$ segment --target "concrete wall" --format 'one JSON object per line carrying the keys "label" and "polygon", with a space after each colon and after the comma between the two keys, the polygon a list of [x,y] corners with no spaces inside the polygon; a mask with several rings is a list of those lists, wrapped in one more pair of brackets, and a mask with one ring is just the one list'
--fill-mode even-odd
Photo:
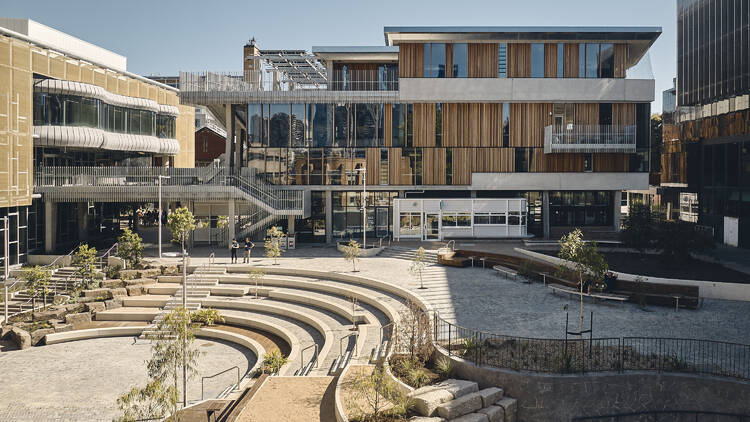
{"label": "concrete wall", "polygon": [[654,100],[655,84],[654,80],[610,78],[602,79],[566,78],[399,78],[400,100],[406,102],[412,101],[447,102],[495,102],[499,101],[516,102],[650,102]]}
{"label": "concrete wall", "polygon": [[[750,383],[729,379],[683,374],[648,372],[609,373],[578,375],[563,375],[527,373],[476,366],[455,356],[451,358],[458,377],[478,382],[481,388],[492,386],[502,387],[509,396],[518,399],[518,420],[523,422],[550,421],[567,421],[574,417],[585,416],[597,416],[615,413],[660,410],[698,410],[750,414]],[[445,356],[445,350],[439,347],[435,353]]]}
{"label": "concrete wall", "polygon": [[648,183],[649,177],[648,173],[620,172],[573,173],[472,173],[471,190],[549,190],[556,191],[561,190],[565,191],[572,190],[619,190],[648,189]]}

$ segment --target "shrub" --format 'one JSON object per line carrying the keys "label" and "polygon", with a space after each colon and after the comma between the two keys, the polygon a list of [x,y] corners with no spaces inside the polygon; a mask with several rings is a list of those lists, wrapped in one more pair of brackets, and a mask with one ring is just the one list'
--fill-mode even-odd
{"label": "shrub", "polygon": [[213,325],[216,321],[220,322],[224,322],[225,320],[218,310],[211,308],[204,308],[190,313],[190,318],[191,322],[209,326]]}
{"label": "shrub", "polygon": [[288,359],[281,354],[279,350],[275,350],[270,353],[265,353],[263,357],[263,361],[261,367],[261,372],[271,374],[276,374],[280,371],[281,367],[287,363]]}
{"label": "shrub", "polygon": [[113,266],[107,266],[105,269],[105,273],[107,278],[110,279],[117,279],[119,275],[120,270],[122,269],[120,265],[115,265]]}
{"label": "shrub", "polygon": [[97,249],[90,247],[86,244],[84,244],[79,247],[74,255],[73,254],[72,264],[76,269],[75,274],[81,279],[75,290],[94,288],[99,284],[94,282],[94,275],[96,271],[96,259]]}
{"label": "shrub", "polygon": [[452,362],[449,358],[443,357],[439,357],[435,363],[435,372],[443,378],[452,378],[454,374],[454,370]]}
{"label": "shrub", "polygon": [[714,247],[713,239],[695,230],[695,224],[682,221],[663,221],[659,226],[657,241],[657,245],[663,255],[678,261],[688,259],[691,253],[706,253],[711,251]]}
{"label": "shrub", "polygon": [[518,269],[518,273],[522,276],[530,280],[537,274],[535,267],[532,261],[528,260],[523,260],[519,265]]}
{"label": "shrub", "polygon": [[143,248],[141,236],[133,232],[129,228],[125,228],[122,234],[118,239],[117,256],[127,261],[131,267],[135,267],[141,260]]}

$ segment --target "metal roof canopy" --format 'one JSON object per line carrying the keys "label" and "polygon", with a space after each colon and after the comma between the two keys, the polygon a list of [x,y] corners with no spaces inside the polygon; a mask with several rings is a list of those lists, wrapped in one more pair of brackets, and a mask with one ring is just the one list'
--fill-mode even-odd
{"label": "metal roof canopy", "polygon": [[296,84],[320,86],[327,83],[326,69],[317,59],[315,56],[304,50],[260,50],[259,58],[265,62],[275,70],[281,72],[287,82],[292,82]]}

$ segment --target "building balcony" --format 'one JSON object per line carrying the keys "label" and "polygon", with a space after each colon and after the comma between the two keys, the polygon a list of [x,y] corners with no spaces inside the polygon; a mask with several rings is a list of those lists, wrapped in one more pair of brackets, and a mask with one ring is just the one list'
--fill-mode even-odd
{"label": "building balcony", "polygon": [[576,125],[570,124],[565,126],[545,126],[544,150],[545,154],[555,153],[636,153],[636,125]]}

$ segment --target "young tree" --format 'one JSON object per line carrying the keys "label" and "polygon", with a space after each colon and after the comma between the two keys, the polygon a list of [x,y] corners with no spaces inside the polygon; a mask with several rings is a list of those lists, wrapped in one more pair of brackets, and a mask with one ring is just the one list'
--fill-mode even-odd
{"label": "young tree", "polygon": [[259,284],[266,275],[266,270],[263,268],[253,268],[249,274],[250,279],[254,282],[255,286],[255,297],[257,300],[258,296]]}
{"label": "young tree", "polygon": [[277,227],[273,226],[267,232],[267,236],[264,243],[265,253],[266,257],[274,259],[274,265],[278,265],[278,259],[281,255],[282,251],[281,246],[281,239],[284,235],[283,231],[279,230]]}
{"label": "young tree", "polygon": [[94,247],[90,247],[86,244],[84,244],[79,247],[74,255],[73,254],[72,264],[76,269],[75,274],[80,281],[77,283],[77,289],[89,288],[93,287],[93,280],[96,270],[96,257],[97,251]]}
{"label": "young tree", "polygon": [[424,312],[419,305],[407,299],[406,308],[399,312],[399,325],[398,330],[394,330],[395,334],[395,343],[396,351],[400,353],[407,353],[412,362],[420,361],[424,362],[428,360],[433,351],[432,340],[432,322],[428,314]]}
{"label": "young tree", "polygon": [[369,375],[366,369],[354,369],[352,378],[344,383],[345,389],[350,393],[347,407],[359,414],[360,420],[367,421],[379,421],[383,412],[391,405],[398,407],[409,407],[406,396],[397,389],[394,382],[388,376],[382,367],[374,367]]}
{"label": "young tree", "polygon": [[608,270],[608,266],[603,256],[599,253],[595,242],[584,242],[582,233],[578,228],[562,237],[559,242],[560,248],[558,257],[568,262],[562,263],[559,269],[562,273],[566,270],[571,269],[577,273],[580,292],[580,317],[579,332],[583,330],[584,315],[583,308],[583,302],[584,286],[589,283],[602,281],[605,274]]}
{"label": "young tree", "polygon": [[186,368],[190,378],[197,373],[196,363],[201,353],[194,342],[197,325],[190,323],[190,312],[183,308],[177,308],[166,315],[158,324],[151,339],[155,341],[152,347],[152,357],[147,363],[147,371],[149,380],[146,386],[142,388],[136,387],[118,399],[118,405],[124,413],[122,421],[128,421],[149,418],[164,418],[169,414],[173,415],[173,420],[179,420],[178,408],[179,398],[179,368]]}
{"label": "young tree", "polygon": [[143,248],[142,243],[142,238],[136,233],[132,232],[129,228],[125,228],[122,234],[118,239],[118,247],[117,256],[127,261],[129,266],[133,267],[141,261]]}
{"label": "young tree", "polygon": [[419,248],[416,252],[415,256],[412,260],[409,270],[410,274],[414,276],[418,276],[420,281],[420,285],[419,289],[424,289],[422,273],[426,265],[425,258],[425,251],[423,247],[419,247]]}
{"label": "young tree", "polygon": [[172,233],[173,241],[181,245],[181,250],[185,253],[185,244],[189,237],[191,232],[196,229],[196,221],[193,215],[187,207],[181,207],[170,213],[167,218],[167,227],[170,231]]}
{"label": "young tree", "polygon": [[343,247],[344,251],[343,250],[345,259],[353,264],[353,272],[358,272],[356,265],[359,259],[361,253],[360,246],[358,242],[354,240],[350,240],[347,245]]}
{"label": "young tree", "polygon": [[44,305],[46,308],[46,296],[48,295],[49,291],[48,287],[51,276],[49,271],[38,266],[34,266],[25,268],[19,278],[25,282],[26,291],[32,298],[32,320],[34,315],[35,301],[38,296],[42,296]]}

